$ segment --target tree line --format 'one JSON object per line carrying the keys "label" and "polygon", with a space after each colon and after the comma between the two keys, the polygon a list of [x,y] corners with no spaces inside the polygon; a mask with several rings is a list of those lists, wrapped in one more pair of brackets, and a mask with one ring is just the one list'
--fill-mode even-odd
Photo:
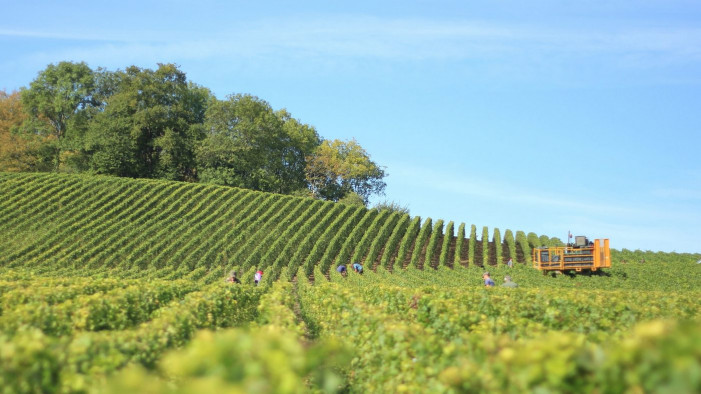
{"label": "tree line", "polygon": [[91,69],[86,63],[61,62],[48,65],[28,86],[17,92],[0,91],[0,171],[61,172],[80,172],[138,178],[154,178],[225,185],[275,193],[303,195],[323,199],[367,204],[370,195],[384,193],[386,173],[355,140],[345,141],[323,139],[314,127],[295,119],[286,109],[274,110],[266,101],[249,94],[232,94],[221,100],[216,98],[209,89],[188,80],[185,73],[173,64],[159,64],[155,70],[130,66],[123,70]]}

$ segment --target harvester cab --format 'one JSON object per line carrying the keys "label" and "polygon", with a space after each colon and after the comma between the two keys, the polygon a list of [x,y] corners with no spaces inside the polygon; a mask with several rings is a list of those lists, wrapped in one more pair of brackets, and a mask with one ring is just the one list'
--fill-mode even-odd
{"label": "harvester cab", "polygon": [[575,243],[570,243],[565,246],[541,247],[533,248],[532,253],[533,267],[543,271],[560,271],[562,272],[572,270],[579,272],[585,270],[594,272],[601,268],[610,268],[611,264],[609,244],[609,239],[596,239],[592,242],[586,236],[575,236]]}

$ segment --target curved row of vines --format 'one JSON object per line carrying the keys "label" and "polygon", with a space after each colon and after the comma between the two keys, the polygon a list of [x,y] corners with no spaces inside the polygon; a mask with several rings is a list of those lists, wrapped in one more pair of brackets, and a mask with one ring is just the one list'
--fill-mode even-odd
{"label": "curved row of vines", "polygon": [[496,266],[511,259],[519,263],[529,263],[531,247],[558,243],[557,239],[506,230],[502,239],[500,230],[483,227],[480,241],[476,236],[476,226],[472,224],[470,235],[466,234],[466,225],[390,212],[300,198],[211,185],[79,175],[24,174],[0,174],[0,218],[1,247],[0,266],[30,268],[39,274],[81,270],[88,274],[116,271],[125,276],[143,275],[144,271],[161,278],[175,278],[188,275],[216,279],[233,268],[244,273],[256,268],[267,271],[267,280],[278,280],[283,267],[289,267],[288,273],[296,273],[299,267],[310,277],[318,265],[326,276],[336,265],[357,262],[374,269],[381,266],[389,270],[410,267]]}

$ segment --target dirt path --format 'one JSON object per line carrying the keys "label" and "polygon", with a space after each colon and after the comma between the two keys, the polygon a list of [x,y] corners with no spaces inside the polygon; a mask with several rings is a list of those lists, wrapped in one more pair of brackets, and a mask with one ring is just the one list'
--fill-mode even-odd
{"label": "dirt path", "polygon": [[292,289],[294,301],[293,310],[297,324],[301,324],[304,328],[304,332],[302,337],[301,342],[305,348],[307,348],[312,345],[313,342],[316,337],[316,331],[312,326],[310,329],[310,325],[304,317],[301,308],[300,298],[298,290],[298,281],[296,276],[292,279],[293,287]]}

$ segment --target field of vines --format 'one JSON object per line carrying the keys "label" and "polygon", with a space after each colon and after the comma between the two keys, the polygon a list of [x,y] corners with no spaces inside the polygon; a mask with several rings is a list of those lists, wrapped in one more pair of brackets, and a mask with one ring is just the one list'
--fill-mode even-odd
{"label": "field of vines", "polygon": [[[701,393],[701,254],[612,250],[612,267],[599,274],[544,275],[530,266],[531,247],[561,244],[560,239],[519,231],[506,230],[302,198],[208,185],[79,175],[0,173],[0,391],[4,393],[100,392],[104,393],[297,392],[544,392],[644,392]],[[341,276],[335,267],[361,262],[366,272]],[[485,289],[480,274],[490,271],[498,287]],[[507,274],[519,285],[518,289],[498,286]],[[230,271],[238,272],[242,285],[224,280]],[[254,287],[252,274],[259,269],[265,272],[261,283]],[[504,265],[510,258],[516,263],[512,269]]]}

